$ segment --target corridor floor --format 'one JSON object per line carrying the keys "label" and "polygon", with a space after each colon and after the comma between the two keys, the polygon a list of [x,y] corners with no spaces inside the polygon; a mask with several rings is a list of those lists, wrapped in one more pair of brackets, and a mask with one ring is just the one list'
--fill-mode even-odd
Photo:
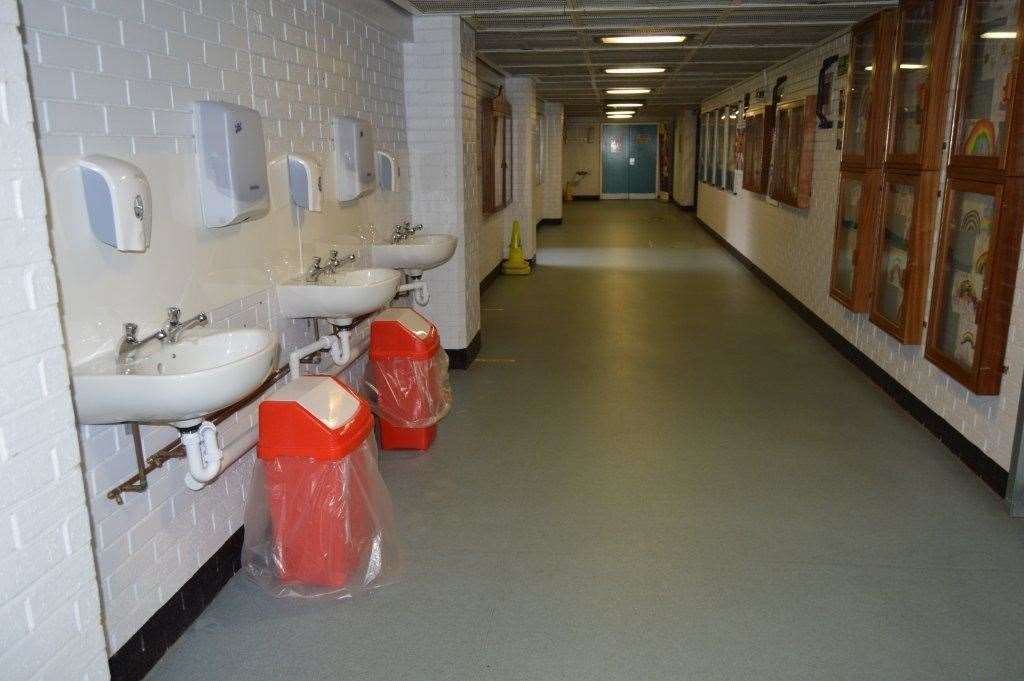
{"label": "corridor floor", "polygon": [[483,351],[469,371],[453,373],[456,403],[428,456],[385,455],[382,471],[393,496],[406,567],[400,581],[360,601],[327,604],[271,601],[238,574],[147,678],[156,680],[550,680],[795,680],[1021,679],[1024,675],[1024,525],[1008,518],[997,496],[680,211],[658,202],[578,202],[568,205],[563,226],[541,228],[538,270],[530,277],[500,277],[482,297]]}

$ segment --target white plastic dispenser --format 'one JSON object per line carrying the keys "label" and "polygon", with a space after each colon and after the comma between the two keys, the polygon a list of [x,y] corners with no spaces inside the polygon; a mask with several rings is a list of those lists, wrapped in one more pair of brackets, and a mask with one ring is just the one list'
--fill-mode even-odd
{"label": "white plastic dispenser", "polygon": [[103,155],[91,155],[79,160],[86,206],[91,230],[98,239],[118,250],[128,252],[144,252],[150,244],[152,218],[150,186],[146,177],[137,166],[119,159]]}
{"label": "white plastic dispenser", "polygon": [[297,206],[315,212],[320,212],[322,208],[322,174],[320,165],[314,157],[301,154],[288,154],[288,169],[289,183],[292,202]]}
{"label": "white plastic dispenser", "polygon": [[267,215],[270,207],[266,152],[260,116],[257,110],[223,102],[201,101],[194,104],[194,118],[201,203],[204,221],[207,227],[223,227]]}
{"label": "white plastic dispenser", "polygon": [[373,133],[372,128],[368,123],[350,117],[335,117],[332,124],[335,148],[336,174],[336,193],[339,201],[351,201],[373,191],[376,185]]}
{"label": "white plastic dispenser", "polygon": [[377,150],[375,154],[376,162],[376,169],[378,184],[382,191],[393,192],[398,190],[398,179],[400,174],[399,167],[394,157],[386,152]]}

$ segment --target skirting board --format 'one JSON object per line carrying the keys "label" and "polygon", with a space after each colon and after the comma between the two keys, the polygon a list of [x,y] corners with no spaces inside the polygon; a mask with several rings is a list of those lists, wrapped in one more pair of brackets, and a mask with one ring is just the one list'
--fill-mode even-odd
{"label": "skirting board", "polygon": [[695,221],[713,238],[760,279],[810,326],[841,354],[865,374],[901,407],[935,436],[970,469],[1001,497],[1005,497],[1009,474],[978,447],[919,399],[860,350],[784,288],[708,225],[694,216]]}
{"label": "skirting board", "polygon": [[111,681],[141,681],[170,647],[199,616],[228,581],[241,568],[241,552],[243,541],[243,529],[239,528],[229,539],[162,607],[109,659]]}
{"label": "skirting board", "polygon": [[543,226],[552,225],[560,225],[564,222],[562,218],[544,218],[539,220],[537,224],[538,228]]}
{"label": "skirting board", "polygon": [[482,343],[481,337],[481,333],[479,331],[466,348],[458,349],[445,349],[449,359],[449,364],[450,368],[458,370],[464,370],[468,369],[480,351]]}
{"label": "skirting board", "polygon": [[577,201],[596,201],[601,199],[600,195],[574,195],[572,200]]}

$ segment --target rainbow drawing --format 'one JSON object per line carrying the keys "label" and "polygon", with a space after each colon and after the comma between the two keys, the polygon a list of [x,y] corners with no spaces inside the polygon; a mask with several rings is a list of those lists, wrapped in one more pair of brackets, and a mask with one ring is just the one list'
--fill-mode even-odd
{"label": "rainbow drawing", "polygon": [[966,138],[965,147],[967,155],[988,156],[995,154],[995,142],[996,136],[994,124],[989,119],[980,119],[974,124]]}
{"label": "rainbow drawing", "polygon": [[978,257],[975,262],[975,272],[980,274],[984,274],[986,270],[988,262],[988,251],[986,251],[981,253]]}

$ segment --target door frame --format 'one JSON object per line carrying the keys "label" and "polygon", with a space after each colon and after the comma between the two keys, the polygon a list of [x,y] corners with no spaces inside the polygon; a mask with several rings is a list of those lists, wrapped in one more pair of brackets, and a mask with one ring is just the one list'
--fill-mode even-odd
{"label": "door frame", "polygon": [[645,126],[649,125],[655,127],[655,148],[654,167],[655,189],[653,193],[638,194],[622,193],[600,193],[601,200],[614,200],[631,199],[640,200],[657,199],[658,193],[658,176],[660,165],[660,146],[657,135],[659,122],[615,123],[602,122],[600,140],[600,155],[602,171],[602,191],[604,170],[603,168],[604,156],[603,144],[604,140],[604,128],[612,126],[620,127]]}

